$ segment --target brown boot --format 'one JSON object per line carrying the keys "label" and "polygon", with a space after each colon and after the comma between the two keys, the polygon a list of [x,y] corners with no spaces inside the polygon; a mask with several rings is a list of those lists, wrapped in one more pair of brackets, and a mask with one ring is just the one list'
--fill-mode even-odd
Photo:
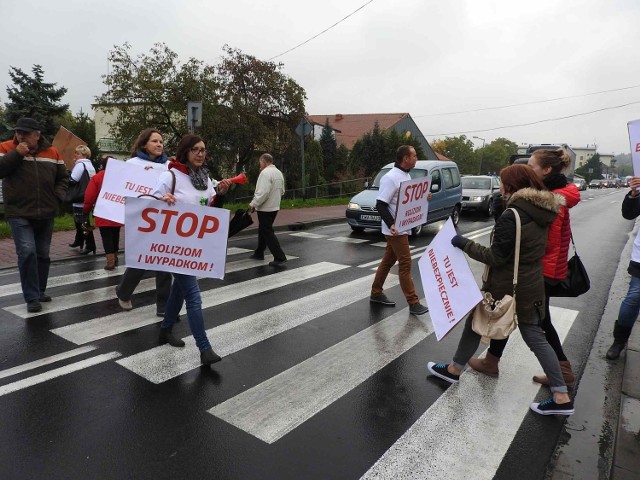
{"label": "brown boot", "polygon": [[496,377],[499,375],[499,369],[498,365],[501,358],[495,356],[488,351],[487,352],[485,358],[472,358],[468,361],[468,365],[473,369],[478,372],[483,373],[489,376]]}
{"label": "brown boot", "polygon": [[115,254],[111,253],[107,254],[106,255],[106,264],[104,268],[106,270],[113,270],[115,267]]}
{"label": "brown boot", "polygon": [[[572,386],[575,382],[575,376],[572,370],[571,365],[569,361],[561,361],[559,362],[564,381],[567,386]],[[537,375],[533,377],[533,381],[540,384],[545,385],[549,385],[548,379],[546,375]]]}

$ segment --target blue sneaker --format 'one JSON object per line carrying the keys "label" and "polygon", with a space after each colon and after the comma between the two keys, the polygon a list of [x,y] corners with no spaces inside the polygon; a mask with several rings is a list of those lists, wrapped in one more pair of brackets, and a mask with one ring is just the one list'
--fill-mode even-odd
{"label": "blue sneaker", "polygon": [[573,400],[567,403],[561,404],[557,404],[552,397],[542,402],[536,403],[537,402],[531,403],[530,408],[535,412],[542,415],[565,415],[567,416],[573,414],[575,411]]}
{"label": "blue sneaker", "polygon": [[454,384],[458,383],[460,376],[449,372],[447,368],[449,364],[441,363],[428,362],[427,367],[431,374],[448,382]]}

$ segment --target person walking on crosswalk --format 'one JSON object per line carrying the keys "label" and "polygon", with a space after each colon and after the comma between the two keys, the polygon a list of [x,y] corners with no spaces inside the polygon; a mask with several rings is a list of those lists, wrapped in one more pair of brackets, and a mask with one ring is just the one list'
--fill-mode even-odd
{"label": "person walking on crosswalk", "polygon": [[[507,202],[507,207],[516,209],[521,220],[521,244],[517,284],[515,292],[518,327],[524,341],[537,357],[548,379],[552,397],[542,402],[531,403],[530,407],[534,412],[544,415],[572,415],[575,410],[562,374],[558,358],[546,338],[541,325],[545,315],[544,306],[545,293],[542,260],[545,250],[548,229],[557,216],[560,206],[566,204],[563,196],[547,191],[533,169],[529,165],[515,164],[501,170],[501,191]],[[460,235],[453,236],[451,243],[472,258],[487,265],[489,270],[483,280],[483,290],[489,292],[494,299],[502,299],[506,294],[511,295],[513,291],[514,259],[517,227],[515,213],[508,208],[498,219],[492,233],[490,246],[486,247]],[[431,374],[451,383],[458,383],[462,371],[478,347],[481,337],[472,328],[473,311],[467,318],[452,364],[428,362],[427,367]]]}
{"label": "person walking on crosswalk", "polygon": [[[169,164],[169,171],[162,173],[153,195],[171,205],[181,202],[213,206],[214,198],[227,192],[230,182],[222,179],[215,189],[205,166],[206,152],[204,141],[198,135],[188,134],[182,138],[178,145],[176,153],[176,161]],[[208,365],[220,361],[221,357],[214,352],[206,334],[202,309],[201,295],[196,276],[173,273],[173,281],[160,330],[160,343],[167,343],[176,347],[185,347],[185,342],[173,336],[172,330],[182,306],[186,301],[187,316],[190,329],[200,352],[201,364]]]}
{"label": "person walking on crosswalk", "polygon": [[383,290],[383,286],[391,268],[398,260],[400,285],[409,306],[410,314],[421,315],[428,313],[428,308],[420,303],[414,285],[411,273],[411,266],[412,262],[408,238],[411,233],[410,229],[400,231],[396,228],[394,215],[396,211],[399,191],[401,182],[411,180],[410,170],[416,166],[417,156],[415,149],[408,145],[402,145],[397,149],[395,166],[381,178],[378,196],[376,200],[376,207],[382,218],[382,232],[385,236],[387,244],[381,261],[378,267],[371,290],[370,302],[387,306],[395,306],[395,302],[387,297]]}

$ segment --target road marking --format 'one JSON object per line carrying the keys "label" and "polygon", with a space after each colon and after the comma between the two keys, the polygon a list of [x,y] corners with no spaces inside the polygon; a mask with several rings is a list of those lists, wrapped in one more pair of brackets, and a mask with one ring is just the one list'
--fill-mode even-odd
{"label": "road marking", "polygon": [[47,365],[76,356],[95,350],[97,347],[91,345],[58,354],[21,365],[0,371],[0,379],[15,375],[27,371]]}
{"label": "road marking", "polygon": [[[381,260],[381,258],[376,260],[359,265],[358,264],[358,268],[367,268],[374,265],[377,267],[373,270],[376,270]],[[410,250],[412,253],[424,251],[429,246],[426,246],[422,247],[410,247]],[[419,255],[413,255],[411,258],[413,259],[418,257],[422,255],[421,254]]]}
{"label": "road marking", "polygon": [[291,368],[240,394],[208,410],[212,414],[268,443],[273,443],[350,391],[433,332],[432,324],[429,317],[418,318],[409,314],[408,307],[400,311]]}
{"label": "road marking", "polygon": [[366,243],[370,240],[345,237],[336,237],[332,238],[328,238],[329,241],[333,241],[338,242],[355,244]]}
{"label": "road marking", "polygon": [[236,247],[228,247],[227,250],[227,256],[229,256],[244,253],[253,252],[253,250],[244,248]]}
{"label": "road marking", "polygon": [[[3,308],[4,310],[13,314],[21,318],[30,318],[50,313],[58,312],[94,303],[105,301],[115,300],[116,296],[114,287],[110,286],[97,289],[80,292],[73,294],[64,295],[59,297],[54,297],[54,301],[42,304],[42,311],[35,313],[28,313],[23,303]],[[245,259],[227,263],[225,269],[225,273],[230,273],[244,270],[268,264],[273,259],[273,255],[266,255],[264,260]],[[155,290],[155,278],[142,279],[134,291],[140,293]],[[286,256],[289,260],[299,258],[294,256]]]}
{"label": "road marking", "polygon": [[[533,375],[543,372],[538,362],[517,331],[511,337],[500,363],[500,377],[495,379],[468,369],[462,374],[460,383],[447,389],[431,406],[361,478],[368,480],[389,478],[400,479],[426,478],[444,480],[470,478],[477,480],[493,478],[524,418],[529,412],[529,405],[541,387],[530,380]],[[562,342],[579,312],[551,307],[553,323]],[[426,364],[429,359],[425,359],[425,375],[427,375]]]}
{"label": "road marking", "polygon": [[313,233],[305,232],[295,232],[297,233],[292,233],[290,234],[291,236],[307,238],[316,239],[325,238],[328,236],[326,235],[322,235]]}
{"label": "road marking", "polygon": [[[215,352],[224,357],[298,326],[349,305],[368,296],[370,291],[370,286],[374,276],[370,275],[275,307],[270,308],[214,328],[206,330]],[[198,351],[192,336],[183,338],[186,344],[185,348],[176,348],[166,345],[161,346],[118,360],[117,363],[148,380],[157,384],[167,381],[200,366]],[[399,284],[397,275],[390,275],[387,281],[389,288]]]}
{"label": "road marking", "polygon": [[39,384],[52,379],[78,371],[119,357],[120,353],[116,351],[100,355],[68,365],[12,383],[0,386],[0,396],[4,395]]}
{"label": "road marking", "polygon": [[[378,243],[369,244],[372,246],[386,248],[387,244],[386,242],[376,242]],[[409,249],[411,250],[416,248],[415,246],[409,245]]]}
{"label": "road marking", "polygon": [[[284,271],[238,283],[232,284],[202,292],[202,308],[204,309],[240,299],[256,294],[264,292],[348,268],[348,265],[341,265],[328,262],[322,262],[311,265]],[[151,305],[124,312],[122,312],[54,329],[51,332],[78,345],[84,344],[156,323],[160,320],[155,315],[156,305]],[[184,307],[180,313],[184,315],[187,311]]]}

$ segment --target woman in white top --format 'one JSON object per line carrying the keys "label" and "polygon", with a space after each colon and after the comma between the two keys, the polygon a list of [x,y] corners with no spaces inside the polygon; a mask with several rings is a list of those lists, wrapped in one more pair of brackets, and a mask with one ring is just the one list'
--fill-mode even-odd
{"label": "woman in white top", "polygon": [[[72,248],[80,247],[80,253],[85,255],[91,252],[95,255],[96,247],[94,236],[91,230],[85,235],[82,228],[82,224],[88,221],[88,215],[85,215],[83,210],[84,202],[72,203],[74,221],[76,229],[76,234],[74,242],[68,245]],[[74,150],[74,166],[70,174],[70,181],[78,183],[81,179],[85,169],[89,172],[89,177],[93,177],[96,173],[95,168],[89,159],[91,152],[87,146],[81,145]]]}
{"label": "woman in white top", "polygon": [[[170,205],[180,202],[213,206],[216,198],[216,194],[222,195],[226,193],[230,184],[230,180],[223,180],[217,184],[217,193],[205,164],[206,152],[204,141],[197,135],[190,134],[183,137],[178,145],[176,153],[176,162],[169,162],[169,170],[160,176],[154,195]],[[160,331],[160,343],[167,343],[176,347],[182,347],[186,344],[172,335],[172,328],[183,305],[186,301],[187,316],[190,329],[200,352],[201,364],[208,365],[222,360],[213,350],[206,334],[204,323],[200,290],[195,276],[173,273],[173,281]],[[175,176],[175,188],[172,193],[174,178]]]}

